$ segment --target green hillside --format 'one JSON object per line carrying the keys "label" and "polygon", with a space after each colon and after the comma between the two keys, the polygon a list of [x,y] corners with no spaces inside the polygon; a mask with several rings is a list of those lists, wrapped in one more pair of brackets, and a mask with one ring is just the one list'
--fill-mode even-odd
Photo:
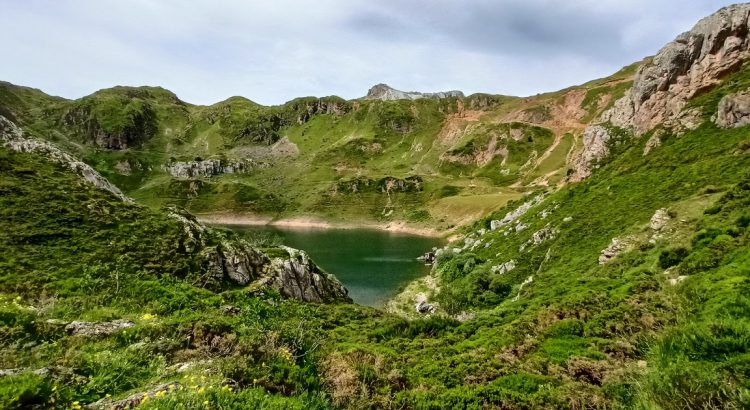
{"label": "green hillside", "polygon": [[[724,8],[663,48],[658,54],[604,78],[556,92],[523,98],[480,94],[464,97],[433,98],[377,86],[381,93],[404,99],[299,98],[278,106],[263,106],[238,96],[208,107],[188,104],[164,88],[116,86],[74,101],[0,82],[0,408],[121,409],[623,409],[661,410],[750,408],[750,19],[750,3]],[[353,225],[401,224],[451,237],[443,248],[424,251],[431,272],[406,285],[382,310],[354,304],[342,284],[315,264],[305,252],[283,246],[273,234],[205,227],[193,213],[203,217],[294,218]],[[373,263],[382,263],[390,255],[377,249]],[[366,252],[387,246],[362,240]]]}
{"label": "green hillside", "polygon": [[[114,87],[74,101],[52,98],[39,91],[0,83],[0,97],[7,114],[33,135],[54,141],[74,152],[138,201],[157,207],[172,203],[200,213],[279,218],[310,217],[340,224],[385,224],[397,221],[442,232],[467,223],[540,185],[554,186],[562,181],[568,169],[566,160],[587,121],[608,107],[632,76],[632,67],[609,78],[559,92],[525,99],[480,94],[459,98],[384,101],[372,100],[347,101],[337,97],[295,99],[280,106],[262,106],[237,96],[210,106],[196,106],[184,102],[165,89],[150,87]],[[402,179],[419,176],[425,182],[415,191],[354,192],[337,189],[349,181],[365,178],[374,182],[386,178]],[[186,177],[170,175],[165,167],[176,163],[218,160],[223,164],[247,163],[242,173],[219,172]],[[485,197],[492,196],[494,206],[488,208]]]}

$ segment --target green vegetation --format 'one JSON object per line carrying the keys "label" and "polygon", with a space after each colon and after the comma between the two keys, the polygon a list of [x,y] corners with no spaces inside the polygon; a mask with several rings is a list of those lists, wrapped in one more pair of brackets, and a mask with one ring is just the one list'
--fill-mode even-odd
{"label": "green vegetation", "polygon": [[[478,95],[461,102],[463,110],[483,108],[482,115],[468,118],[456,99],[386,102],[304,98],[276,107],[263,107],[237,97],[210,107],[192,107],[160,89],[113,89],[73,102],[47,97],[40,92],[4,84],[0,90],[0,111],[18,119],[30,133],[47,137],[80,154],[149,207],[120,202],[37,156],[0,150],[0,368],[0,407],[78,408],[98,400],[120,400],[149,390],[142,408],[609,408],[622,409],[749,408],[750,402],[750,145],[746,128],[723,130],[708,122],[679,136],[660,128],[661,144],[642,155],[651,133],[635,140],[626,130],[612,128],[611,153],[587,180],[554,189],[531,183],[545,176],[550,186],[560,180],[577,138],[571,133],[515,121],[492,121],[515,112],[543,115],[564,93],[537,96],[532,102]],[[179,223],[154,207],[173,202],[202,212],[213,209],[282,215],[309,213],[332,219],[402,221],[445,228],[464,222],[463,237],[439,253],[432,275],[406,287],[405,294],[424,293],[437,312],[414,319],[350,304],[313,305],[283,298],[274,291],[209,280]],[[252,156],[269,164],[244,174],[174,179],[160,168],[165,162],[215,158],[237,159]],[[586,92],[581,108],[592,117],[624,90],[635,67],[629,67],[612,77],[572,89]],[[746,88],[746,67],[690,102],[709,117],[724,94]],[[106,133],[138,135],[127,150],[103,150],[83,143],[92,135],[69,130],[93,122]],[[65,325],[75,320],[95,322],[129,321],[133,325],[101,336],[74,334]],[[269,254],[279,253],[278,238],[259,235],[248,240]],[[503,226],[492,224],[536,197],[542,198],[514,221]],[[274,156],[283,144],[293,144],[299,152],[288,157]],[[413,301],[396,300],[393,310],[409,309],[415,317]],[[477,162],[483,153],[503,147],[508,153]],[[234,235],[217,229],[207,238],[211,243]],[[663,225],[651,227],[652,215],[665,208]],[[116,174],[124,161],[131,167],[128,175]]]}
{"label": "green vegetation", "polygon": [[[512,190],[522,192],[561,181],[565,173],[565,155],[574,142],[567,138],[545,161],[538,161],[558,135],[569,131],[555,128],[554,114],[565,101],[558,92],[529,100],[512,97],[477,94],[465,98],[425,99],[414,101],[344,100],[338,97],[302,97],[277,106],[262,106],[242,97],[233,97],[210,106],[196,106],[181,101],[172,92],[156,87],[113,87],[73,101],[48,96],[40,91],[2,83],[0,87],[0,113],[24,126],[27,133],[56,143],[84,160],[139,202],[155,208],[175,204],[196,212],[227,212],[280,218],[310,216],[341,223],[355,219],[370,223],[408,222],[412,225],[443,231],[474,221],[485,211],[497,209],[503,202],[487,208],[487,196],[503,194],[511,184],[524,185]],[[424,179],[423,191],[396,196],[350,193],[331,197],[339,182],[362,178],[376,180],[391,177],[402,179],[415,175]],[[176,178],[167,173],[166,163],[216,159],[226,162],[253,160],[255,165],[240,173]],[[607,80],[575,88],[606,97],[619,92],[632,73],[622,72]],[[443,185],[459,187],[464,214],[447,213]],[[530,115],[540,124],[524,124]],[[599,106],[587,110],[596,114],[604,108]]]}

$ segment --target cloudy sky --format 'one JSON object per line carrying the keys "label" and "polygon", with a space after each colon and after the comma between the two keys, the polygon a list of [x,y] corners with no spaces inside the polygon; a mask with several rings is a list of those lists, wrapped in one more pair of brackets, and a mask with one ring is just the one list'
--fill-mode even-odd
{"label": "cloudy sky", "polygon": [[712,0],[278,0],[267,1],[211,0],[0,0],[0,32],[2,36],[1,80],[36,87],[54,95],[77,98],[114,85],[161,85],[191,103],[210,104],[238,94],[264,104],[277,104],[299,96],[339,95],[346,98],[362,97],[370,86],[382,81],[402,90],[435,91],[453,89],[525,96],[555,90],[609,74],[654,52],[700,19],[732,1]]}

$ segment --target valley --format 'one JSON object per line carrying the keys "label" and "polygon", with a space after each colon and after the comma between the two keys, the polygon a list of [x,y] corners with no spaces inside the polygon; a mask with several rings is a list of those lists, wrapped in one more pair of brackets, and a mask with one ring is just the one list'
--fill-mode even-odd
{"label": "valley", "polygon": [[[404,92],[379,83],[362,98],[304,97],[268,107],[239,96],[208,106],[189,104],[162,87],[112,87],[75,100],[51,96],[38,89],[0,82],[0,407],[12,409],[283,409],[744,409],[750,402],[750,4],[736,4],[706,17],[655,54],[604,78],[554,92],[524,97],[442,91]],[[429,268],[416,259],[428,252]]]}

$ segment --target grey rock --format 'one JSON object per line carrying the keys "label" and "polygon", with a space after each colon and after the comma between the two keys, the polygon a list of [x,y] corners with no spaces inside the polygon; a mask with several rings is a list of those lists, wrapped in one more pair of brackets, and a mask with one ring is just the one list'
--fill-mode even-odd
{"label": "grey rock", "polygon": [[[750,55],[750,4],[738,4],[723,8],[716,13],[701,20],[689,31],[680,35],[661,49],[653,59],[643,64],[636,73],[632,88],[598,119],[600,123],[609,123],[617,127],[631,131],[636,136],[640,136],[660,125],[673,129],[679,133],[687,129],[695,129],[702,121],[702,113],[695,109],[685,110],[688,101],[695,96],[719,84],[726,75],[740,68]],[[584,148],[574,162],[576,172],[572,180],[580,180],[590,175],[594,162],[610,153],[606,145],[609,135],[601,125],[593,124],[584,131]],[[743,125],[748,119],[746,114],[748,102],[742,97],[734,101],[730,99],[725,101],[717,120],[721,124]],[[644,152],[644,156],[658,144],[656,138]]]}
{"label": "grey rock", "polygon": [[210,177],[223,174],[246,173],[251,171],[256,166],[253,160],[231,161],[224,161],[217,159],[210,159],[206,160],[181,162],[175,161],[165,165],[163,169],[175,178],[183,178]]}
{"label": "grey rock", "polygon": [[435,93],[407,92],[397,90],[385,84],[378,84],[370,88],[365,99],[372,100],[381,100],[385,101],[392,100],[399,100],[403,99],[410,100],[415,100],[425,98],[430,98],[439,99],[453,97],[464,97],[464,94],[460,91],[455,90]]}
{"label": "grey rock", "polygon": [[667,224],[671,218],[671,217],[667,208],[661,208],[656,211],[650,220],[650,228],[655,231],[661,231]]}
{"label": "grey rock", "polygon": [[424,314],[432,313],[435,311],[435,307],[431,304],[427,303],[425,300],[421,300],[415,305],[415,309],[417,313]]}
{"label": "grey rock", "polygon": [[66,331],[73,335],[100,336],[104,336],[109,335],[134,326],[135,323],[121,319],[109,322],[95,322],[73,321],[65,327]]}
{"label": "grey rock", "polygon": [[636,74],[631,92],[615,105],[610,113],[602,117],[619,126],[632,129],[638,136],[663,123],[668,122],[678,117],[690,98],[718,84],[727,73],[737,70],[750,55],[750,38],[747,34],[750,30],[750,4],[738,4],[723,8],[716,13],[701,20],[689,31],[680,35],[660,50],[653,60],[643,65]]}
{"label": "grey rock", "polygon": [[716,117],[716,124],[723,128],[738,128],[750,124],[750,92],[749,91],[727,95],[720,100]]}
{"label": "grey rock", "polygon": [[575,172],[573,180],[581,180],[589,176],[596,167],[597,162],[608,155],[610,151],[609,144],[612,137],[609,131],[606,127],[599,125],[586,127],[583,134],[583,150],[576,158],[573,165]]}
{"label": "grey rock", "polygon": [[627,249],[629,243],[619,238],[613,238],[611,242],[608,247],[601,251],[601,253],[598,259],[598,263],[601,265],[605,264],[616,258],[620,254]]}
{"label": "grey rock", "polygon": [[491,272],[494,274],[499,274],[499,275],[507,273],[515,269],[516,265],[516,261],[515,260],[511,260],[502,264],[493,266],[491,268]]}
{"label": "grey rock", "polygon": [[125,202],[132,202],[132,200],[124,195],[121,191],[88,165],[75,158],[71,155],[66,153],[51,143],[33,138],[24,136],[22,131],[13,123],[4,117],[0,115],[0,142],[8,149],[18,152],[36,153],[45,156],[48,160],[62,165],[71,170],[88,183],[111,193],[119,199]]}
{"label": "grey rock", "polygon": [[277,257],[272,259],[270,264],[266,265],[264,272],[264,277],[261,282],[265,285],[278,289],[282,295],[309,302],[320,303],[339,301],[350,301],[347,289],[333,276],[323,271],[311,260],[306,252],[288,247],[280,247],[288,252],[288,257]]}
{"label": "grey rock", "polygon": [[514,210],[507,213],[505,217],[501,220],[494,220],[490,221],[490,230],[496,230],[510,224],[514,222],[524,215],[526,212],[534,206],[540,204],[544,198],[543,195],[539,195],[521,205]]}

